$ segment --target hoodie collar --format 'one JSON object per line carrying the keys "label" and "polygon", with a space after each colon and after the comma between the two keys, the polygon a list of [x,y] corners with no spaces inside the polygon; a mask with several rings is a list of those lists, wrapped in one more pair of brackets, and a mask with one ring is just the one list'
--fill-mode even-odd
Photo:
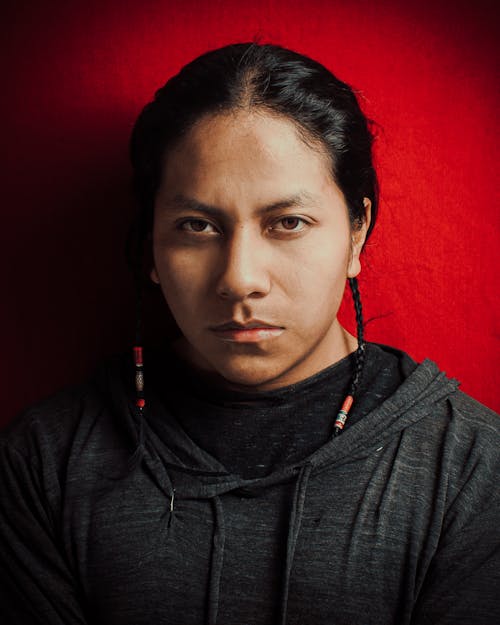
{"label": "hoodie collar", "polygon": [[364,454],[375,446],[384,445],[399,432],[417,422],[431,412],[435,403],[455,392],[459,384],[456,380],[447,378],[432,361],[427,359],[415,369],[391,397],[384,401],[381,405],[345,431],[340,437],[332,438],[315,452],[299,462],[282,467],[263,477],[247,479],[229,473],[221,463],[196,445],[170,416],[161,402],[151,398],[149,408],[161,425],[161,439],[148,423],[144,424],[145,436],[151,450],[151,457],[156,457],[169,471],[176,473],[176,480],[183,489],[177,496],[208,498],[239,488],[258,489],[295,479],[299,470],[307,464],[314,469],[341,463]]}

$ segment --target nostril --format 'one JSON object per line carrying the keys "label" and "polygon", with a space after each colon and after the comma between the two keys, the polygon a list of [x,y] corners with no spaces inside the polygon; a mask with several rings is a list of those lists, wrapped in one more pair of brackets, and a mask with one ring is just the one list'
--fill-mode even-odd
{"label": "nostril", "polygon": [[219,291],[219,295],[223,297],[229,297],[235,293],[230,289],[231,288],[225,287],[223,289]]}

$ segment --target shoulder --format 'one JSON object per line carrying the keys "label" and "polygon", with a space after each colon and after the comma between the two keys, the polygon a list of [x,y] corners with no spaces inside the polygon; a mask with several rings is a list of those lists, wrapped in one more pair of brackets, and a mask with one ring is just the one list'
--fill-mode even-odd
{"label": "shoulder", "polygon": [[433,418],[442,418],[445,423],[455,422],[460,423],[460,427],[469,429],[472,436],[478,431],[493,432],[498,435],[500,424],[500,415],[461,390],[459,381],[447,375],[435,362],[428,358],[421,363],[417,362],[406,352],[384,344],[372,343],[370,346],[372,354],[383,354],[383,360],[398,367],[402,379],[398,391],[398,398],[402,404],[413,404],[427,406],[432,412]]}
{"label": "shoulder", "polygon": [[84,384],[63,389],[26,408],[13,419],[0,433],[0,445],[3,450],[7,448],[13,452],[28,457],[33,461],[46,454],[49,449],[53,452],[65,448],[81,421],[92,412],[92,405],[96,406],[98,402],[90,386]]}
{"label": "shoulder", "polygon": [[447,424],[447,435],[443,452],[444,457],[450,457],[450,473],[455,476],[457,487],[469,483],[473,485],[481,482],[485,485],[489,483],[492,495],[498,490],[497,485],[500,472],[500,416],[462,391],[458,390],[447,398],[446,409],[444,416]]}
{"label": "shoulder", "polygon": [[490,527],[500,522],[500,492],[498,488],[498,481],[500,473],[500,418],[497,414],[457,388],[455,391],[433,403],[425,418],[421,420],[417,429],[418,439],[423,441],[418,449],[425,449],[426,453],[421,453],[422,459],[434,472],[436,483],[445,495],[445,517],[443,521],[443,532],[449,536],[455,536],[469,528]]}
{"label": "shoulder", "polygon": [[422,454],[422,459],[431,458],[437,472],[440,468],[447,476],[453,476],[458,484],[468,479],[493,479],[493,465],[498,472],[500,440],[500,420],[499,415],[459,389],[459,381],[450,377],[429,358],[418,364],[405,353],[386,346],[379,346],[385,352],[397,357],[403,379],[395,392],[382,408],[384,413],[390,415],[392,432],[403,431],[412,454]]}
{"label": "shoulder", "polygon": [[493,435],[499,436],[500,430],[500,415],[462,391],[459,390],[449,397],[449,401],[451,416],[462,421],[464,425],[468,425],[472,431],[479,430],[491,433]]}
{"label": "shoulder", "polygon": [[[446,429],[449,437],[456,440],[456,447],[473,448],[481,448],[484,454],[489,451],[498,457],[500,430],[500,415],[458,388],[443,397],[435,403],[431,416],[437,421],[441,421]],[[443,379],[449,380],[443,372],[439,372]],[[427,361],[438,371],[437,366],[431,361]]]}
{"label": "shoulder", "polygon": [[97,430],[109,429],[110,424],[120,422],[118,415],[129,402],[121,382],[122,356],[116,356],[103,361],[85,382],[65,388],[26,408],[0,431],[0,452],[22,456],[32,464],[64,458],[72,447],[78,442],[90,437]]}

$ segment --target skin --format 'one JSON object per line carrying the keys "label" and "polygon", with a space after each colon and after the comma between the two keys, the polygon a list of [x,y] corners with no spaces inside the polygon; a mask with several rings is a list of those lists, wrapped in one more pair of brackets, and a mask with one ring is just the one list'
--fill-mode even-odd
{"label": "skin", "polygon": [[[182,358],[215,384],[236,390],[255,391],[271,390],[308,378],[356,350],[357,340],[338,323],[337,314],[348,277],[358,276],[361,268],[359,257],[365,239],[370,217],[370,201],[365,198],[366,220],[358,229],[351,229],[346,204],[342,193],[332,178],[330,161],[319,145],[305,141],[289,118],[260,111],[240,110],[202,118],[166,156],[161,185],[156,197],[153,233],[153,266],[150,278],[159,285],[183,336],[174,347]],[[243,323],[256,318],[284,328],[280,336],[255,343],[224,342],[208,328],[235,319]],[[209,209],[214,206],[219,211],[215,216]],[[263,213],[263,207],[274,207]]]}

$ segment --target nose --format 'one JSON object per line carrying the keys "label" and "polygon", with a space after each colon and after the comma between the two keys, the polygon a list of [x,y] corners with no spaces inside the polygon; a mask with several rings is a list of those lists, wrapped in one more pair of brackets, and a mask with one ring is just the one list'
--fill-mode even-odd
{"label": "nose", "polygon": [[249,296],[258,297],[265,296],[270,290],[270,277],[266,265],[266,252],[264,242],[248,229],[243,226],[238,228],[227,238],[226,245],[222,248],[221,257],[222,269],[217,279],[216,292],[222,298],[226,299],[243,300]]}

